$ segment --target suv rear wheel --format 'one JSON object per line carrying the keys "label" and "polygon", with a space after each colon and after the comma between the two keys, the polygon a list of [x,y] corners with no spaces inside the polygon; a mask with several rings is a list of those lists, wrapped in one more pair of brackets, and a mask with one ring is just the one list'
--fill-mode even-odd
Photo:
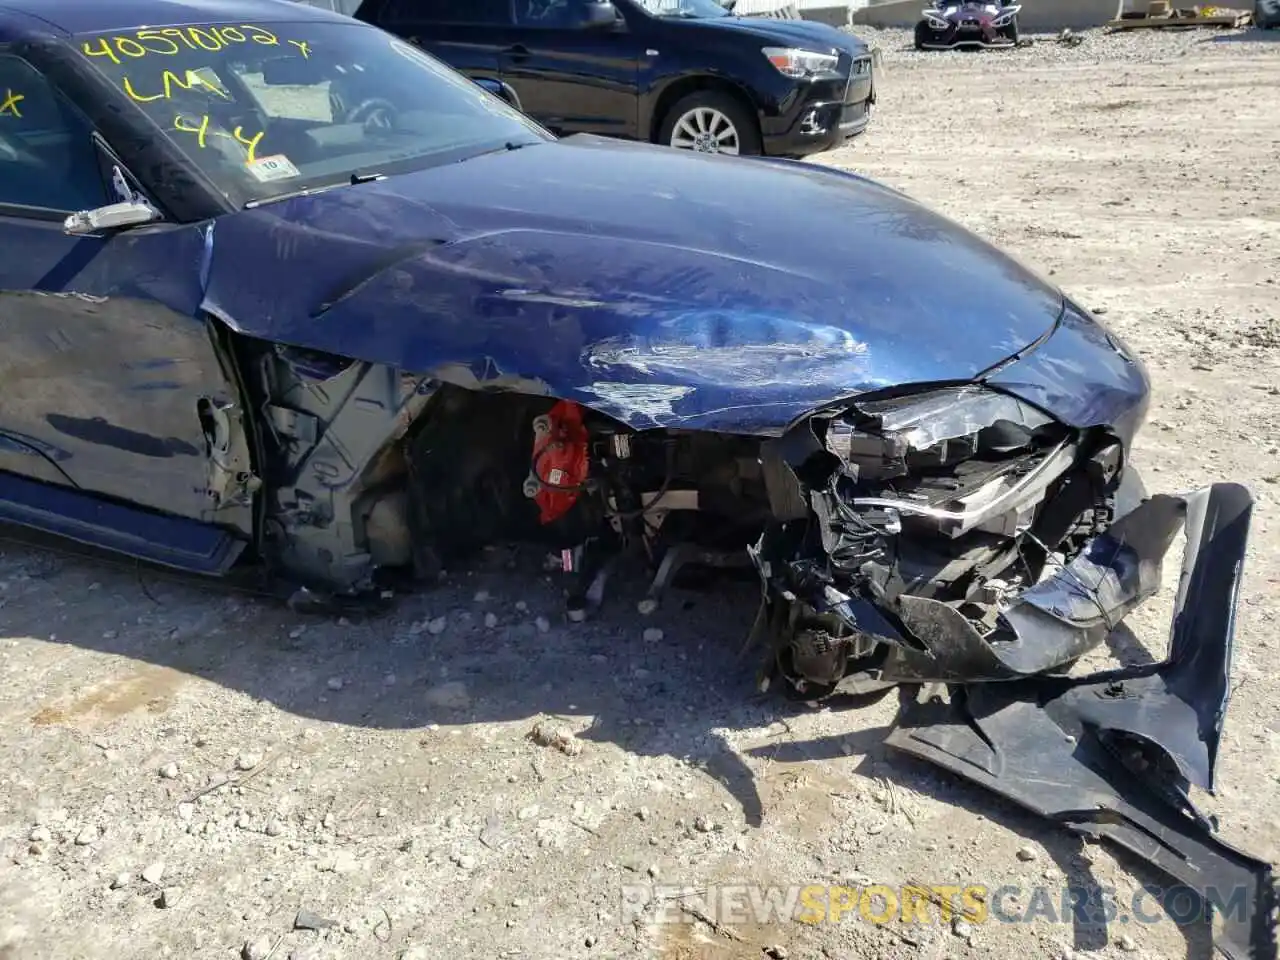
{"label": "suv rear wheel", "polygon": [[733,97],[720,91],[705,90],[692,93],[682,98],[667,112],[660,129],[658,140],[663,145],[700,152],[740,155],[757,155],[761,153],[761,140],[754,118],[749,110]]}

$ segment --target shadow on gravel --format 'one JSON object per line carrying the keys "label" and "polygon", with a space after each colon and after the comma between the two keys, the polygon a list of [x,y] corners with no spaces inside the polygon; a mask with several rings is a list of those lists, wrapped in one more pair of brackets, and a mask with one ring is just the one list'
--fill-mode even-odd
{"label": "shadow on gravel", "polygon": [[[721,733],[766,725],[796,709],[778,694],[755,692],[760,653],[742,650],[758,605],[758,580],[720,580],[699,590],[672,589],[656,613],[643,617],[635,610],[646,583],[639,577],[615,577],[602,612],[584,624],[566,622],[558,584],[541,571],[542,554],[492,551],[467,570],[453,571],[439,587],[401,597],[387,614],[342,620],[298,615],[277,602],[168,579],[157,572],[6,545],[0,561],[0,635],[38,639],[126,659],[133,664],[94,664],[108,675],[68,700],[44,703],[32,722],[56,725],[143,709],[159,712],[190,676],[242,693],[300,717],[358,728],[411,731],[437,724],[446,728],[556,718],[593,717],[577,739],[610,743],[636,755],[686,758],[714,775],[741,805],[753,827],[763,823],[762,802],[750,771]],[[645,641],[645,630],[661,629],[662,638]],[[448,618],[438,635],[430,621]],[[495,627],[485,626],[486,613],[499,618]]]}
{"label": "shadow on gravel", "polygon": [[[707,771],[742,806],[747,824],[759,828],[766,818],[755,772],[723,736],[730,731],[760,727],[810,709],[773,693],[755,693],[760,651],[742,649],[759,600],[755,581],[718,580],[697,591],[673,589],[652,617],[635,612],[645,584],[639,576],[615,579],[603,611],[583,625],[564,622],[557,584],[539,570],[540,555],[494,550],[469,570],[454,571],[438,588],[402,598],[388,614],[350,621],[298,616],[278,603],[163,579],[154,573],[26,548],[6,548],[0,558],[0,631],[135,661],[69,700],[43,704],[33,723],[74,723],[79,719],[145,709],[160,713],[189,676],[262,700],[299,717],[360,728],[407,731],[485,723],[591,716],[591,724],[578,739],[613,744],[634,755],[683,757]],[[1000,799],[909,757],[891,754],[882,743],[890,727],[860,725],[857,709],[884,695],[829,701],[832,711],[848,713],[849,732],[806,742],[781,742],[744,751],[749,758],[785,763],[865,757],[857,772],[891,781],[990,819],[1044,845],[1071,885],[1088,890],[1099,886],[1079,841]],[[1109,944],[1107,926],[1076,921],[1075,949],[1098,950]],[[1131,662],[1152,659],[1132,635],[1117,639],[1113,652]],[[1143,883],[1153,887],[1160,876],[1137,858],[1124,857],[1125,866]],[[1208,934],[1190,929],[1187,956],[1202,956]],[[430,620],[444,616],[448,624],[434,635]],[[657,627],[663,637],[645,642],[644,631]],[[486,612],[499,617],[495,628],[484,625]]]}
{"label": "shadow on gravel", "polygon": [[1160,651],[1159,656],[1153,654],[1147,647],[1126,624],[1122,623],[1107,636],[1106,644],[1113,658],[1118,662],[1127,665],[1147,665],[1156,664],[1163,657],[1167,655],[1165,651]]}
{"label": "shadow on gravel", "polygon": [[[1171,923],[1158,906],[1169,879],[1142,859],[1117,846],[1106,844],[1106,849],[1134,880],[1133,892],[1122,891],[1098,878],[1089,847],[1082,839],[1009,802],[915,758],[882,750],[879,743],[891,731],[886,727],[748,750],[748,756],[784,763],[835,761],[850,754],[866,754],[856,771],[869,778],[881,777],[918,794],[932,796],[979,819],[991,819],[1022,837],[1043,846],[1056,868],[1056,875],[1037,865],[1029,890],[1025,884],[1005,892],[991,891],[986,908],[1010,918],[1004,922],[1029,922],[1033,918],[1064,924],[1070,919],[1074,951],[1089,952],[1106,950],[1130,925],[1152,917]],[[1177,923],[1184,940],[1186,960],[1205,960],[1216,955],[1210,926],[1202,922]],[[1140,651],[1140,663],[1153,661],[1132,634],[1122,629],[1113,649],[1118,653]],[[1112,904],[1115,913],[1100,916],[1095,904]],[[902,689],[897,694],[904,707],[914,693]],[[859,705],[833,703],[834,709]],[[900,878],[907,883],[928,878]],[[973,877],[967,882],[982,882],[987,878]],[[1089,905],[1077,911],[1073,903]]]}

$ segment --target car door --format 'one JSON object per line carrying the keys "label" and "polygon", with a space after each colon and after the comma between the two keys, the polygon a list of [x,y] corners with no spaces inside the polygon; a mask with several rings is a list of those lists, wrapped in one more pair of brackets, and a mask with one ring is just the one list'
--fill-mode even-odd
{"label": "car door", "polygon": [[98,141],[87,118],[31,64],[0,45],[0,254],[0,471],[126,501],[174,515],[209,522],[215,519],[211,500],[206,430],[217,406],[232,400],[209,329],[199,316],[204,233],[200,225],[156,224],[110,235],[69,236],[63,228],[67,214],[116,202],[131,188],[125,173]]}
{"label": "car door", "polygon": [[587,0],[514,0],[516,24],[513,42],[501,55],[501,78],[517,92],[524,112],[557,133],[584,132],[638,138],[639,70],[643,53],[638,39],[621,17],[614,26],[587,26],[583,11]]}
{"label": "car door", "polygon": [[474,79],[498,80],[500,76],[500,51],[511,45],[512,0],[387,0],[376,17],[377,25],[424,49],[460,72]]}

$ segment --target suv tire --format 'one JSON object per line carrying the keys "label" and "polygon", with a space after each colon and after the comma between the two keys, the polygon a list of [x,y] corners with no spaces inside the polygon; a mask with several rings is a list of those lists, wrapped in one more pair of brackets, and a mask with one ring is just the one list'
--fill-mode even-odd
{"label": "suv tire", "polygon": [[758,155],[762,153],[761,138],[755,117],[737,98],[723,92],[714,90],[701,90],[683,97],[666,112],[659,130],[658,143],[678,149],[688,149],[700,152],[746,155]]}

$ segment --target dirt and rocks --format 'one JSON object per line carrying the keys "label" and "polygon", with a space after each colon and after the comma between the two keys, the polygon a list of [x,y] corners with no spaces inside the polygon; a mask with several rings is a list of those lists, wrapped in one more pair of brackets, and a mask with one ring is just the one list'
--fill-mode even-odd
{"label": "dirt and rocks", "polygon": [[[720,958],[1174,957],[1204,936],[1163,922],[1098,925],[953,921],[876,926],[851,911],[839,924],[703,923],[697,897],[665,912],[685,923],[656,925],[623,906],[623,888],[652,886],[948,883],[1022,886],[1007,911],[1070,882],[1114,885],[1122,908],[1155,876],[1135,861],[1073,839],[969,786],[887,753],[881,743],[897,705],[893,696],[859,709],[809,710],[754,691],[754,660],[739,655],[756,600],[751,585],[676,594],[647,617],[636,610],[642,586],[623,584],[602,618],[569,625],[536,557],[497,551],[383,618],[354,622],[303,619],[265,601],[200,591],[135,571],[6,546],[0,557],[0,956],[10,960],[204,958],[400,960],[605,957]],[[874,129],[858,144],[817,161],[866,173],[919,197],[1019,255],[1098,311],[1148,361],[1156,395],[1137,453],[1151,488],[1177,490],[1228,477],[1249,483],[1259,501],[1239,612],[1235,689],[1214,809],[1229,839],[1274,862],[1280,859],[1274,803],[1280,790],[1280,641],[1280,191],[1280,45],[1254,33],[1086,34],[1078,47],[1041,41],[1007,54],[915,54],[903,34],[867,32],[886,52]],[[1145,648],[1120,651],[1126,658],[1161,655],[1176,565],[1161,596],[1131,619]]]}

